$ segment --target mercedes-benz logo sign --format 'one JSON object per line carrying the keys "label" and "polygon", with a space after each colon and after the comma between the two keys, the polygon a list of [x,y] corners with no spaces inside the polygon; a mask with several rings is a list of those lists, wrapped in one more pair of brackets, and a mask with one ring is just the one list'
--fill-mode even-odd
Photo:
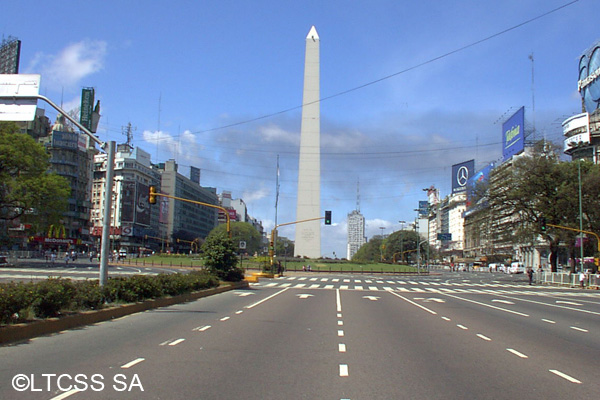
{"label": "mercedes-benz logo sign", "polygon": [[466,186],[468,180],[469,174],[468,168],[466,166],[462,166],[458,169],[457,174],[457,183],[461,186]]}

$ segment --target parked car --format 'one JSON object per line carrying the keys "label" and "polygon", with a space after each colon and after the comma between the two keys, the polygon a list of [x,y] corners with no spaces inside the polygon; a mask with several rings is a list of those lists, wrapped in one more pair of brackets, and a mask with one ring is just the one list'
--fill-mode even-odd
{"label": "parked car", "polygon": [[14,266],[12,264],[8,262],[8,260],[6,256],[0,256],[0,267],[10,267]]}

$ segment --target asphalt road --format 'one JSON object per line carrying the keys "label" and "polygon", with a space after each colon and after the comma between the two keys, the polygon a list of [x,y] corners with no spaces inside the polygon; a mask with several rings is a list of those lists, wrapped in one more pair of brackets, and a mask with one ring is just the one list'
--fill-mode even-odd
{"label": "asphalt road", "polygon": [[600,357],[600,292],[526,285],[523,278],[492,274],[450,273],[437,276],[421,277],[305,275],[262,280],[249,289],[228,292],[186,304],[153,310],[0,349],[0,398],[5,399],[425,399],[596,399],[600,391],[598,368]]}

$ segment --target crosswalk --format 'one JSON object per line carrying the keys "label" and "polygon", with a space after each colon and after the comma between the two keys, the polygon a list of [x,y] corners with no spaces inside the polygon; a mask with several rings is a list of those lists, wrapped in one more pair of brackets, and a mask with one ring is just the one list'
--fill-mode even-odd
{"label": "crosswalk", "polygon": [[522,284],[500,283],[452,282],[421,281],[410,279],[368,279],[305,277],[290,276],[266,280],[251,284],[254,287],[302,289],[332,289],[359,291],[392,291],[408,293],[439,294],[458,294],[462,293],[479,294],[554,294],[564,288],[556,287],[529,286]]}

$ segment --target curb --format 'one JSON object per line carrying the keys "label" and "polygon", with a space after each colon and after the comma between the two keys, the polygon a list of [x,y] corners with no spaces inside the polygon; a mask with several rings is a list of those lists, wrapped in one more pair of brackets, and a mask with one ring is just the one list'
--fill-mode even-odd
{"label": "curb", "polygon": [[11,325],[0,328],[0,346],[19,341],[21,341],[70,329],[105,321],[148,310],[187,302],[232,290],[249,287],[248,282],[242,281],[196,292],[170,297],[148,300],[136,303],[123,305],[95,311],[84,311],[80,313],[59,318],[51,318],[44,320],[27,323]]}

